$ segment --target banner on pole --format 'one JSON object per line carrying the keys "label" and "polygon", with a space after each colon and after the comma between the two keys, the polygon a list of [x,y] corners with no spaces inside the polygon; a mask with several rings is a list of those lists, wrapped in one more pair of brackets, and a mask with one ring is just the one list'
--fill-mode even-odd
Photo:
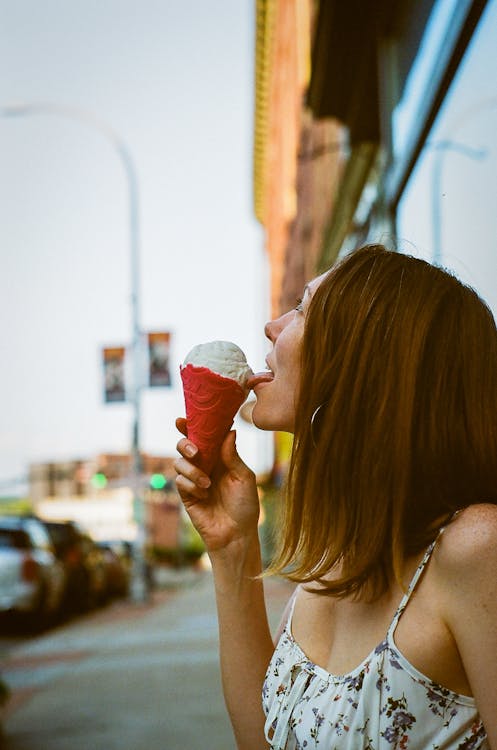
{"label": "banner on pole", "polygon": [[165,387],[171,385],[170,366],[170,332],[158,332],[156,333],[148,333],[149,372],[149,387]]}
{"label": "banner on pole", "polygon": [[102,349],[104,376],[104,399],[106,403],[124,402],[126,400],[125,377],[125,347],[113,347]]}

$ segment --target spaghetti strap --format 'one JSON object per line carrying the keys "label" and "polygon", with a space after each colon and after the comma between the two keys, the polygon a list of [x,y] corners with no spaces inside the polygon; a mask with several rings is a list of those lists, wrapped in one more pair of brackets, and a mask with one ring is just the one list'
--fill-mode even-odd
{"label": "spaghetti strap", "polygon": [[399,620],[407,605],[411,596],[417,585],[421,577],[435,547],[445,529],[453,520],[459,514],[460,510],[457,510],[451,517],[447,523],[439,529],[436,537],[426,550],[424,555],[412,578],[408,588],[399,605],[395,613],[388,630],[388,637],[392,637]]}
{"label": "spaghetti strap", "polygon": [[421,562],[415,572],[407,590],[400,603],[395,613],[388,630],[388,636],[392,636],[395,630],[399,620],[408,603],[409,600],[429,560],[439,536],[437,534],[437,538],[430,544],[425,553]]}
{"label": "spaghetti strap", "polygon": [[291,626],[293,618],[294,611],[296,603],[299,586],[297,586],[293,592],[288,605],[288,614],[286,618],[286,622],[284,624],[284,630],[291,631]]}

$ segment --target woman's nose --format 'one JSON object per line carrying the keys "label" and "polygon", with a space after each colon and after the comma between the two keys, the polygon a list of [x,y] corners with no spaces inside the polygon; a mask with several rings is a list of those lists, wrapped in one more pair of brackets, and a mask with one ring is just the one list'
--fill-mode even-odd
{"label": "woman's nose", "polygon": [[264,330],[265,336],[272,342],[274,342],[275,338],[273,331],[273,327],[274,321],[268,321],[265,325]]}
{"label": "woman's nose", "polygon": [[284,314],[278,318],[267,322],[264,329],[265,335],[273,344],[281,331],[285,326],[285,321],[288,314]]}

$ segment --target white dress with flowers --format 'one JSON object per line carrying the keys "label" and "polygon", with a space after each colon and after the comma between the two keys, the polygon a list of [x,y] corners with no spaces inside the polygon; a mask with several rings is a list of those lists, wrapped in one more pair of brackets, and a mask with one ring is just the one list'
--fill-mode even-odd
{"label": "white dress with flowers", "polygon": [[291,628],[293,609],[270,662],[263,689],[263,705],[266,716],[265,735],[273,750],[489,750],[486,733],[473,698],[458,694],[433,682],[408,662],[394,643],[394,632],[400,618],[435,546],[433,541],[415,573],[412,581],[395,614],[385,638],[359,666],[348,674],[336,676],[310,661],[293,638]]}

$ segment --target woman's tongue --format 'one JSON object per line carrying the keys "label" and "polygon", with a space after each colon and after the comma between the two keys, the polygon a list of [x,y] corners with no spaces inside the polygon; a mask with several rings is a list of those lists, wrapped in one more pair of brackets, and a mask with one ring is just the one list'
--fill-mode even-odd
{"label": "woman's tongue", "polygon": [[269,382],[273,380],[274,376],[272,372],[268,371],[264,371],[262,372],[256,373],[247,380],[247,386],[250,390],[254,388],[259,384],[265,382]]}

